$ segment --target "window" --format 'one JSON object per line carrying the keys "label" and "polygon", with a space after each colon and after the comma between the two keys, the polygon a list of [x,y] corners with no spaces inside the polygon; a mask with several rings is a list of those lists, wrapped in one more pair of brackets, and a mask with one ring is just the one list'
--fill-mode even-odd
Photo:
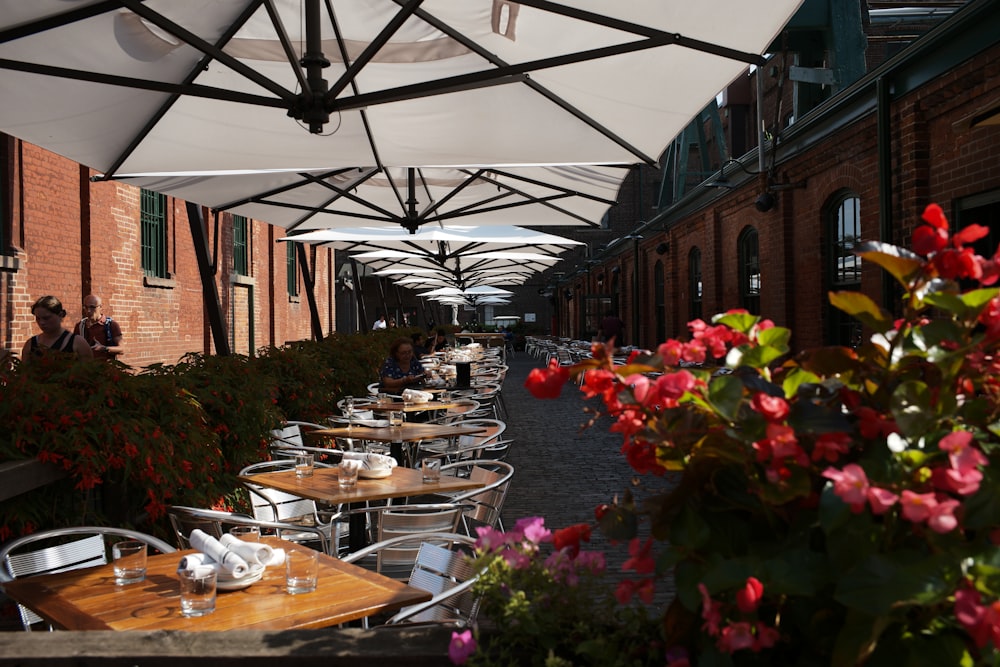
{"label": "window", "polygon": [[166,196],[155,192],[143,189],[141,193],[140,210],[141,244],[141,265],[145,275],[158,278],[168,278],[166,250],[167,241]]}
{"label": "window", "polygon": [[759,256],[759,244],[757,230],[751,227],[744,230],[740,235],[738,242],[739,259],[740,305],[749,312],[756,315],[760,313],[761,278]]}
{"label": "window", "polygon": [[662,261],[657,261],[654,267],[654,291],[656,322],[656,343],[666,341],[666,290],[664,269]]}
{"label": "window", "polygon": [[8,163],[8,149],[9,141],[6,135],[0,134],[0,255],[7,253],[9,247],[10,239],[8,229],[8,223],[10,216],[8,197],[9,188]]}
{"label": "window", "polygon": [[[852,193],[844,193],[835,200],[828,213],[827,284],[830,291],[856,291],[861,289],[861,258],[855,255],[854,251],[861,237],[860,214],[860,199]],[[827,304],[826,309],[827,315],[827,344],[854,347],[861,343],[862,327],[859,321],[831,305]]]}
{"label": "window", "polygon": [[234,273],[244,276],[249,275],[248,268],[248,228],[247,217],[240,215],[233,215],[233,269]]}
{"label": "window", "polygon": [[701,319],[703,315],[702,305],[703,299],[702,261],[700,248],[695,247],[690,251],[688,261],[689,285],[689,320]]}
{"label": "window", "polygon": [[293,242],[286,242],[287,252],[287,284],[288,296],[293,297],[298,296],[298,289],[297,250],[297,244]]}

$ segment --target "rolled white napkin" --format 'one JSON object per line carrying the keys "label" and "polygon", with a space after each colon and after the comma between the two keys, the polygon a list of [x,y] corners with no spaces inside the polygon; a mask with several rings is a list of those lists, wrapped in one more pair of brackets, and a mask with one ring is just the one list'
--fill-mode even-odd
{"label": "rolled white napkin", "polygon": [[[357,423],[363,420],[369,420],[374,418],[374,412],[371,410],[355,410],[351,419],[352,423]],[[348,418],[345,414],[344,419]]]}
{"label": "rolled white napkin", "polygon": [[217,563],[235,579],[241,578],[249,572],[250,568],[246,560],[222,544],[219,540],[199,529],[195,529],[191,533],[189,540],[191,547],[204,554]]}
{"label": "rolled white napkin", "polygon": [[250,564],[257,563],[261,565],[268,565],[273,557],[273,548],[264,543],[244,541],[230,534],[225,534],[218,540],[228,549],[234,552]]}
{"label": "rolled white napkin", "polygon": [[351,422],[356,425],[379,428],[389,426],[389,421],[386,419],[356,419]]}
{"label": "rolled white napkin", "polygon": [[411,389],[405,389],[402,393],[402,397],[405,402],[412,402],[417,403],[428,402],[433,398],[433,394],[429,392],[425,392]]}
{"label": "rolled white napkin", "polygon": [[[182,557],[178,566],[178,570],[186,570],[202,574],[213,571],[224,576],[231,576],[225,568],[205,554],[199,552]],[[249,570],[253,571],[268,566],[278,566],[284,563],[286,556],[284,549],[268,547],[270,551],[269,561],[250,566]]]}
{"label": "rolled white napkin", "polygon": [[344,451],[343,456],[343,460],[354,460],[359,461],[364,469],[369,470],[379,470],[392,469],[398,465],[396,459],[390,456],[374,453]]}

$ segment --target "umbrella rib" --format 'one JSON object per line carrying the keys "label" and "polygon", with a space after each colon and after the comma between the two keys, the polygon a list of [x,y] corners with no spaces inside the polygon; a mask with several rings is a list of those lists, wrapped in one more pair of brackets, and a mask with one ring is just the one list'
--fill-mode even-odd
{"label": "umbrella rib", "polygon": [[[443,21],[424,11],[418,11],[417,16],[426,21],[432,26],[448,35],[498,68],[493,72],[495,76],[504,76],[504,72],[518,72],[535,71],[549,67],[553,67],[617,54],[616,50],[601,49],[579,52],[561,57],[537,60],[513,66],[499,58]],[[556,95],[540,84],[532,80],[525,74],[522,82],[595,130],[640,159],[647,164],[655,164],[656,160],[643,152],[602,124]],[[622,50],[621,53],[655,47],[662,44],[651,44],[646,47]],[[602,51],[607,51],[604,55],[585,56]],[[633,45],[643,43],[634,41]],[[665,43],[672,43],[672,38]]]}
{"label": "umbrella rib", "polygon": [[299,64],[299,57],[296,55],[294,47],[290,39],[279,14],[274,4],[273,0],[264,0],[264,5],[285,55],[298,82],[300,89],[304,91],[310,90],[308,80],[303,69]]}
{"label": "umbrella rib", "polygon": [[551,183],[531,178],[499,168],[491,168],[490,171],[495,174],[505,176],[509,178],[530,184],[555,189],[570,195],[587,199],[612,206],[618,204],[617,200],[608,199]]}
{"label": "umbrella rib", "polygon": [[387,24],[380,32],[365,48],[355,61],[351,63],[344,73],[330,88],[326,95],[327,102],[334,100],[355,78],[377,53],[403,25],[418,8],[424,0],[408,0],[405,5],[401,5],[401,9]]}
{"label": "umbrella rib", "polygon": [[[356,195],[351,192],[319,178],[306,174],[306,178],[335,192],[339,195],[330,200],[327,205],[342,197],[346,198],[367,208],[382,214],[391,220],[398,222],[400,221],[399,216]],[[354,184],[356,186],[368,180],[378,172],[374,171],[358,183]],[[339,213],[334,211],[326,211],[329,213]]]}
{"label": "umbrella rib", "polygon": [[[489,177],[481,177],[481,180],[495,185],[506,190],[510,193],[524,197],[530,201],[522,202],[516,205],[522,205],[530,203],[536,203],[541,204],[567,216],[573,218],[591,226],[596,226],[594,222],[580,215],[551,203],[550,199],[561,199],[570,195],[565,194],[557,196],[542,198],[536,198],[529,194],[511,186]],[[509,205],[501,208],[510,208],[514,205]]]}
{"label": "umbrella rib", "polygon": [[245,204],[250,203],[262,202],[267,203],[266,198],[301,188],[314,182],[307,176],[313,176],[314,178],[325,179],[355,170],[355,167],[348,167],[329,171],[322,174],[314,175],[308,175],[304,173],[297,174],[302,178],[302,180],[274,188],[242,199],[229,202],[218,207],[221,211]]}
{"label": "umbrella rib", "polygon": [[[157,12],[150,9],[136,0],[119,0],[122,4],[135,13],[182,40],[191,46],[269,91],[290,104],[296,100],[296,94],[286,89],[276,82],[262,75],[237,59],[227,54],[220,48],[208,42]],[[249,18],[246,14],[255,12],[264,0],[254,0],[241,18]]]}
{"label": "umbrella rib", "polygon": [[484,170],[479,170],[474,174],[465,173],[469,177],[442,198],[438,202],[434,203],[418,216],[418,220],[426,221],[430,219],[434,212],[467,187],[477,180]]}

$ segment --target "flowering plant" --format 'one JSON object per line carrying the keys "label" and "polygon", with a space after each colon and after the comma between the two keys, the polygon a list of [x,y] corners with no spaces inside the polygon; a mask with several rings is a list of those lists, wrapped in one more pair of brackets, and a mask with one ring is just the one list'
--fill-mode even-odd
{"label": "flowering plant", "polygon": [[583,523],[553,532],[546,528],[541,517],[520,519],[514,529],[506,533],[480,527],[475,549],[474,569],[482,572],[473,592],[480,596],[481,612],[489,621],[489,629],[483,633],[468,631],[453,633],[449,654],[454,664],[483,665],[541,665],[559,667],[583,663],[610,667],[614,665],[662,665],[663,645],[655,636],[655,621],[647,617],[644,608],[637,606],[617,606],[613,591],[604,576],[604,553],[582,549],[580,543],[590,541],[591,527]]}
{"label": "flowering plant", "polygon": [[595,343],[593,357],[568,370],[555,364],[533,371],[526,384],[537,396],[555,396],[569,376],[582,374],[585,395],[602,398],[630,465],[641,478],[635,500],[605,507],[598,523],[612,538],[627,539],[646,521],[654,538],[655,576],[630,586],[640,588],[673,576],[677,593],[663,620],[669,665],[1000,665],[1000,357],[1000,291],[992,286],[1000,276],[1000,254],[979,257],[971,246],[988,232],[975,224],[953,235],[940,206],[930,205],[913,235],[913,251],[881,243],[862,243],[857,254],[888,272],[903,289],[898,319],[860,292],[831,292],[830,302],[862,322],[873,333],[859,348],[827,347],[790,355],[791,331],[740,310],[689,323],[691,340],[667,340],[653,352],[633,354],[625,366],[615,366],[607,348]]}

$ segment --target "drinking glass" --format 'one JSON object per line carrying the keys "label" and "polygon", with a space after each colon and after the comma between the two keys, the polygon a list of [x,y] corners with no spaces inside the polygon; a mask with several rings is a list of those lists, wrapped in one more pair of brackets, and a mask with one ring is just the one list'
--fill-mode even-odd
{"label": "drinking glass", "polygon": [[389,423],[391,427],[396,428],[401,427],[403,423],[404,419],[404,411],[389,411]]}
{"label": "drinking glass", "polygon": [[351,488],[356,486],[361,465],[359,461],[353,460],[342,460],[338,466],[338,476],[339,486],[345,488]]}
{"label": "drinking glass", "polygon": [[355,409],[354,400],[354,396],[348,396],[343,399],[342,406],[342,412],[347,418],[349,431],[352,427],[352,420]]}
{"label": "drinking glass", "polygon": [[301,453],[295,455],[295,474],[297,478],[311,477],[313,473],[314,461],[314,455],[310,453]]}
{"label": "drinking glass", "polygon": [[312,592],[317,588],[319,561],[319,552],[304,547],[300,549],[290,549],[286,551],[285,559],[286,573],[286,584],[288,593],[293,595]]}
{"label": "drinking glass", "polygon": [[260,542],[260,530],[258,526],[236,526],[229,530],[230,534],[243,541],[254,542]]}
{"label": "drinking glass", "polygon": [[389,397],[388,393],[384,392],[379,392],[376,398],[378,405],[385,405],[389,403]]}
{"label": "drinking glass", "polygon": [[146,544],[140,541],[132,540],[127,540],[113,544],[112,551],[114,564],[115,584],[123,585],[141,582],[145,579],[147,559],[147,553]]}
{"label": "drinking glass", "polygon": [[440,481],[441,473],[441,466],[442,462],[440,458],[432,458],[428,457],[421,460],[422,479],[424,483],[437,483]]}
{"label": "drinking glass", "polygon": [[195,570],[178,570],[178,576],[180,584],[180,594],[181,614],[187,617],[197,617],[206,615],[215,611],[217,583],[217,575],[215,570],[211,568],[199,568]]}

